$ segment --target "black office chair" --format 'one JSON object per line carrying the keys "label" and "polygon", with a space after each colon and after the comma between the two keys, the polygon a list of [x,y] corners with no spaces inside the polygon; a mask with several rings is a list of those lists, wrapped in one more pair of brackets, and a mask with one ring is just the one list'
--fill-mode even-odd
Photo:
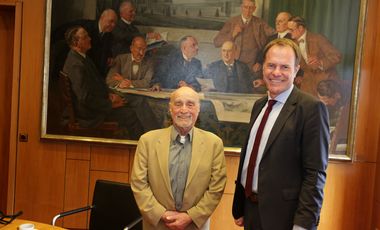
{"label": "black office chair", "polygon": [[84,211],[91,210],[90,219],[90,223],[89,230],[106,230],[110,229],[121,230],[142,230],[142,218],[134,198],[133,193],[129,184],[102,180],[96,180],[92,205],[60,213],[53,218],[52,225],[55,225],[56,220],[59,218]]}

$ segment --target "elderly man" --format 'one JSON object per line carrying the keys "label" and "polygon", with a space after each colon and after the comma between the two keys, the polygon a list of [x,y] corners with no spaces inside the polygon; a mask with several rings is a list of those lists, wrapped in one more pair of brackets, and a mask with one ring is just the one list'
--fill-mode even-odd
{"label": "elderly man", "polygon": [[254,0],[243,0],[241,6],[241,15],[233,17],[226,22],[223,27],[214,39],[214,45],[220,48],[225,41],[234,41],[237,48],[236,58],[244,63],[246,63],[253,72],[257,72],[260,68],[260,66],[257,62],[257,58],[261,51],[264,47],[267,42],[269,36],[273,35],[275,33],[274,29],[269,26],[266,22],[259,18],[252,15],[256,8],[256,4]]}
{"label": "elderly man", "polygon": [[138,119],[134,111],[130,110],[125,107],[126,101],[118,95],[109,92],[108,88],[91,59],[86,54],[91,47],[91,39],[86,31],[83,27],[77,26],[68,30],[65,35],[67,42],[71,49],[68,54],[64,65],[63,70],[68,76],[70,80],[73,93],[74,107],[74,111],[79,124],[84,127],[94,128],[104,121],[109,120],[116,120],[122,128],[127,128],[130,132],[130,138],[137,139],[142,134],[143,130],[142,126]]}
{"label": "elderly man", "polygon": [[69,49],[66,44],[62,47],[61,40],[63,43],[64,37],[64,33],[70,28],[76,26],[80,26],[84,28],[88,33],[91,39],[91,49],[87,51],[87,55],[93,60],[93,62],[104,79],[108,71],[109,67],[112,62],[112,45],[113,39],[112,32],[115,27],[117,20],[117,16],[114,10],[110,9],[105,9],[102,13],[99,20],[79,20],[68,23],[61,26],[52,33],[52,41],[54,64],[58,66],[58,71],[62,69],[62,65]]}
{"label": "elderly man", "polygon": [[236,224],[248,230],[255,229],[280,230],[315,230],[319,222],[319,218],[323,200],[323,191],[326,179],[326,171],[328,159],[329,136],[328,113],[325,105],[314,97],[297,89],[293,84],[294,79],[299,68],[300,53],[296,44],[291,39],[276,39],[269,43],[264,51],[263,77],[268,89],[268,95],[256,101],[252,110],[250,125],[250,131],[246,142],[242,149],[233,203],[233,214]]}
{"label": "elderly man", "polygon": [[221,54],[222,60],[216,61],[210,64],[206,70],[204,76],[206,78],[211,78],[216,89],[209,89],[214,90],[221,92],[234,93],[253,93],[251,72],[245,63],[240,62],[239,60],[235,60],[236,45],[231,41],[227,41],[222,44],[221,50]]}
{"label": "elderly man", "polygon": [[144,59],[147,46],[145,39],[142,37],[138,36],[133,39],[131,47],[131,53],[123,54],[119,55],[116,57],[113,65],[108,73],[107,79],[107,83],[110,87],[129,88],[149,88],[151,79],[153,74],[153,64],[145,59]]}
{"label": "elderly man", "polygon": [[116,56],[120,54],[128,53],[130,52],[130,48],[132,41],[135,36],[144,36],[148,39],[154,38],[155,39],[159,39],[161,38],[159,33],[151,32],[147,33],[146,35],[140,32],[139,30],[134,24],[136,13],[136,9],[132,1],[125,1],[120,4],[119,8],[120,18],[113,33],[114,37],[114,43],[112,49],[113,55]]}
{"label": "elderly man", "polygon": [[173,52],[165,59],[159,64],[158,68],[153,77],[152,82],[152,91],[158,91],[162,88],[175,89],[182,86],[188,86],[193,88],[197,91],[200,91],[201,89],[200,83],[195,79],[198,77],[202,77],[202,66],[200,61],[194,57],[198,54],[198,43],[195,37],[187,35],[182,38],[179,43],[180,49]]}
{"label": "elderly man", "polygon": [[223,145],[221,139],[212,133],[194,127],[200,110],[200,101],[199,96],[191,87],[181,87],[172,93],[169,104],[173,125],[167,128],[151,131],[143,135],[140,139],[136,150],[131,179],[132,189],[143,218],[143,229],[148,230],[181,229],[189,230],[196,229],[209,229],[209,218],[221,199],[226,183],[226,170]]}
{"label": "elderly man", "polygon": [[300,89],[317,97],[317,85],[321,80],[332,79],[339,79],[335,66],[341,62],[341,53],[322,35],[313,33],[307,30],[306,21],[301,17],[297,16],[291,18],[288,23],[288,27],[290,31],[292,39],[298,43],[302,55],[301,68],[304,72],[302,83]]}

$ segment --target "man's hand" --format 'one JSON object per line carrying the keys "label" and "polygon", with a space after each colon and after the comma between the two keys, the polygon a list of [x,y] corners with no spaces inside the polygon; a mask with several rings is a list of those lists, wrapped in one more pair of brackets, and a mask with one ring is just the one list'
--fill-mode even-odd
{"label": "man's hand", "polygon": [[322,62],[316,57],[314,56],[312,56],[308,58],[308,62],[307,64],[314,70],[321,69],[322,71],[323,65],[322,67]]}
{"label": "man's hand", "polygon": [[112,77],[113,80],[117,81],[121,81],[125,78],[121,77],[123,76],[118,73],[115,73]]}
{"label": "man's hand", "polygon": [[155,32],[150,32],[146,34],[147,38],[147,39],[151,39],[160,40],[161,39],[161,35],[159,33]]}
{"label": "man's hand", "polygon": [[256,63],[252,65],[252,69],[254,73],[255,71],[255,73],[260,71],[262,69],[262,65],[260,63]]}
{"label": "man's hand", "polygon": [[180,82],[179,80],[178,87],[179,88],[184,86],[188,86],[191,87],[191,85],[187,84],[185,81],[181,80]]}
{"label": "man's hand", "polygon": [[167,221],[168,222],[165,222],[166,227],[167,227],[171,230],[184,230],[192,221],[191,217],[185,212],[177,212],[174,214],[166,217]]}
{"label": "man's hand", "polygon": [[109,98],[112,104],[112,108],[118,108],[123,106],[127,103],[126,102],[125,98],[123,98],[116,94],[110,93],[109,96]]}
{"label": "man's hand", "polygon": [[124,79],[119,83],[118,87],[120,88],[124,88],[122,89],[126,88],[130,88],[132,84],[132,82],[130,80]]}
{"label": "man's hand", "polygon": [[301,87],[303,78],[302,76],[296,76],[294,80],[294,85],[296,85],[299,89]]}
{"label": "man's hand", "polygon": [[238,226],[243,227],[244,225],[244,217],[240,217],[239,219],[234,219],[235,224]]}
{"label": "man's hand", "polygon": [[254,88],[257,88],[261,86],[264,86],[265,84],[264,80],[260,79],[256,79],[258,80],[254,80],[252,83]]}
{"label": "man's hand", "polygon": [[149,89],[152,91],[157,91],[155,92],[161,91],[161,88],[159,84],[155,84]]}
{"label": "man's hand", "polygon": [[243,31],[243,27],[241,26],[242,25],[236,24],[233,29],[232,34],[233,39],[235,39],[237,35],[238,35]]}
{"label": "man's hand", "polygon": [[172,219],[169,217],[175,215],[179,212],[175,211],[165,211],[165,213],[161,216],[161,220],[166,223],[170,223],[174,221],[174,219]]}

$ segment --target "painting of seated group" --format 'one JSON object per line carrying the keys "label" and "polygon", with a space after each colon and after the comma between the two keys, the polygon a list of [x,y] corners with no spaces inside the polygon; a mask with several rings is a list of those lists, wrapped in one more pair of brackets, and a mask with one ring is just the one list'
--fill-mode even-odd
{"label": "painting of seated group", "polygon": [[171,121],[167,110],[171,92],[179,87],[190,86],[201,95],[201,110],[196,126],[212,132],[221,137],[227,150],[237,151],[244,143],[250,130],[250,112],[256,100],[267,95],[262,70],[266,60],[262,50],[271,41],[279,38],[292,40],[297,43],[301,54],[300,68],[294,81],[294,86],[314,96],[326,105],[329,113],[330,131],[330,156],[348,158],[351,140],[356,101],[356,90],[359,74],[361,44],[364,2],[359,0],[294,0],[137,0],[133,1],[111,0],[47,0],[46,22],[44,94],[42,125],[42,138],[79,140],[125,144],[136,144],[140,136],[148,131],[169,126]]}

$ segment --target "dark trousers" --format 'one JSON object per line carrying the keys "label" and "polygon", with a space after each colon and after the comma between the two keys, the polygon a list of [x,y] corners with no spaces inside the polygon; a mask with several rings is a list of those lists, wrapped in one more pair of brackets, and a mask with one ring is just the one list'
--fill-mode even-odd
{"label": "dark trousers", "polygon": [[260,217],[258,207],[258,203],[254,203],[248,199],[245,200],[244,213],[244,229],[247,230],[263,230],[262,226],[261,225]]}

